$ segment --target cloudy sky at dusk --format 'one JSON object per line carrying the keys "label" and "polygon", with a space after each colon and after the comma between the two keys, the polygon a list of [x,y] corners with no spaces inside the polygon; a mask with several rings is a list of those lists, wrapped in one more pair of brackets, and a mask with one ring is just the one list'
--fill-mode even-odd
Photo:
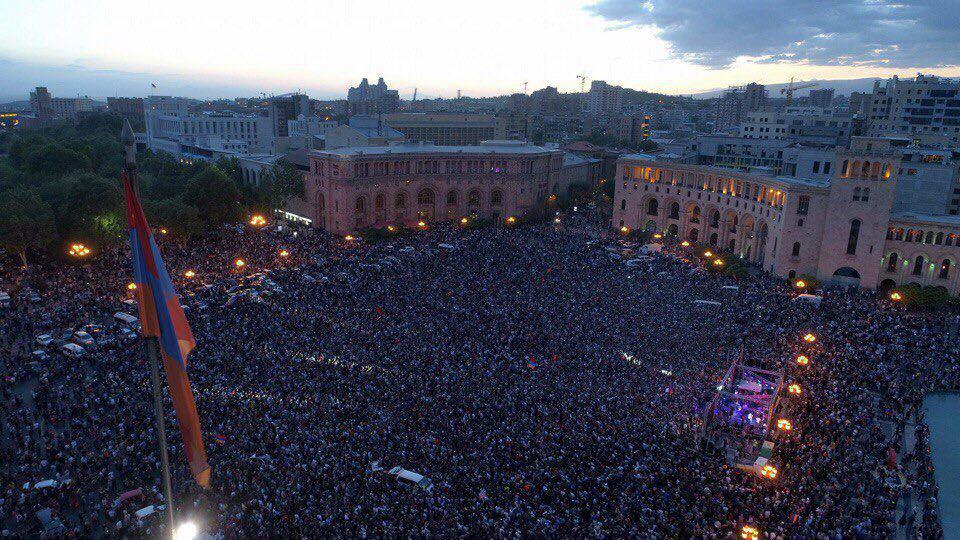
{"label": "cloudy sky at dusk", "polygon": [[489,0],[484,3],[424,0],[413,2],[346,0],[249,2],[209,0],[5,0],[0,5],[0,98],[24,99],[31,87],[45,83],[55,95],[143,95],[157,93],[205,97],[277,93],[300,89],[318,97],[340,97],[362,77],[382,76],[407,99],[418,86],[421,97],[454,96],[459,88],[465,95],[486,96],[522,91],[525,80],[531,90],[552,84],[567,92],[579,88],[578,73],[628,87],[674,93],[690,93],[747,82],[779,83],[791,79],[850,79],[897,74],[911,76],[917,71],[960,76],[960,3],[955,0],[709,0],[508,0]]}

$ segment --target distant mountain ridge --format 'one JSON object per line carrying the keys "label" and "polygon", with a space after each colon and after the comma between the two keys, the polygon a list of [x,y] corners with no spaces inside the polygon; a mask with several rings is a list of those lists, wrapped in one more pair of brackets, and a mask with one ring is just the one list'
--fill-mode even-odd
{"label": "distant mountain ridge", "polygon": [[[824,80],[816,79],[812,79],[805,81],[795,81],[794,85],[803,82],[817,82],[818,86],[797,91],[794,96],[800,96],[807,95],[810,90],[833,88],[836,95],[848,95],[853,92],[872,92],[874,82],[880,80],[886,80],[881,78],[873,77],[872,78]],[[706,99],[719,97],[726,88],[722,88],[691,94],[692,97],[699,99]],[[766,88],[770,97],[781,97],[780,90],[787,87],[788,83],[778,83],[774,84],[765,84]]]}

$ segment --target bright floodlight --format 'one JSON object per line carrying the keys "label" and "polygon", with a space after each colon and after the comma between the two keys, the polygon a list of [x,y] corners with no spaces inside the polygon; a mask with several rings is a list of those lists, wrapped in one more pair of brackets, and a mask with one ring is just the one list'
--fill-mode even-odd
{"label": "bright floodlight", "polygon": [[173,536],[173,540],[191,540],[197,537],[199,531],[197,525],[192,522],[185,522],[175,529]]}

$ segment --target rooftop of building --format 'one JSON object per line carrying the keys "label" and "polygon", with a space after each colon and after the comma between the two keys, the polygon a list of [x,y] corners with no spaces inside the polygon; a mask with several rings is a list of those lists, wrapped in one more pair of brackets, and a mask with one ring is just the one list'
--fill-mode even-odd
{"label": "rooftop of building", "polygon": [[923,214],[912,212],[901,212],[892,214],[889,221],[910,222],[931,225],[938,225],[945,226],[960,227],[960,216],[956,215],[945,215]]}
{"label": "rooftop of building", "polygon": [[413,142],[398,143],[386,146],[349,147],[324,150],[313,150],[310,155],[317,156],[352,157],[413,154],[498,154],[531,155],[550,153],[557,151],[519,141],[491,141],[482,141],[479,145],[453,146],[439,146],[431,143]]}
{"label": "rooftop of building", "polygon": [[564,158],[563,167],[571,167],[593,163],[599,163],[601,160],[593,158],[582,156],[569,152],[564,152]]}

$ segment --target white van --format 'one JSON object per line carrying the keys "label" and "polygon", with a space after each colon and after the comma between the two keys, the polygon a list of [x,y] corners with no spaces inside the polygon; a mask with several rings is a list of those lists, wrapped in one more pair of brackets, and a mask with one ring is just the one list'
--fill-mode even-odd
{"label": "white van", "polygon": [[75,343],[84,347],[92,347],[96,344],[93,339],[86,331],[82,330],[74,331],[72,338]]}
{"label": "white van", "polygon": [[69,357],[75,358],[79,358],[85,355],[86,351],[80,346],[74,343],[66,343],[61,346],[62,352]]}
{"label": "white van", "polygon": [[11,299],[10,295],[5,291],[0,291],[0,307],[9,307]]}
{"label": "white van", "polygon": [[138,318],[123,312],[116,312],[114,315],[114,319],[118,321],[122,326],[131,327],[135,327],[139,322]]}
{"label": "white van", "polygon": [[432,489],[433,485],[432,481],[420,474],[404,469],[397,465],[388,472],[397,477],[398,482],[409,485],[418,487],[429,493]]}

